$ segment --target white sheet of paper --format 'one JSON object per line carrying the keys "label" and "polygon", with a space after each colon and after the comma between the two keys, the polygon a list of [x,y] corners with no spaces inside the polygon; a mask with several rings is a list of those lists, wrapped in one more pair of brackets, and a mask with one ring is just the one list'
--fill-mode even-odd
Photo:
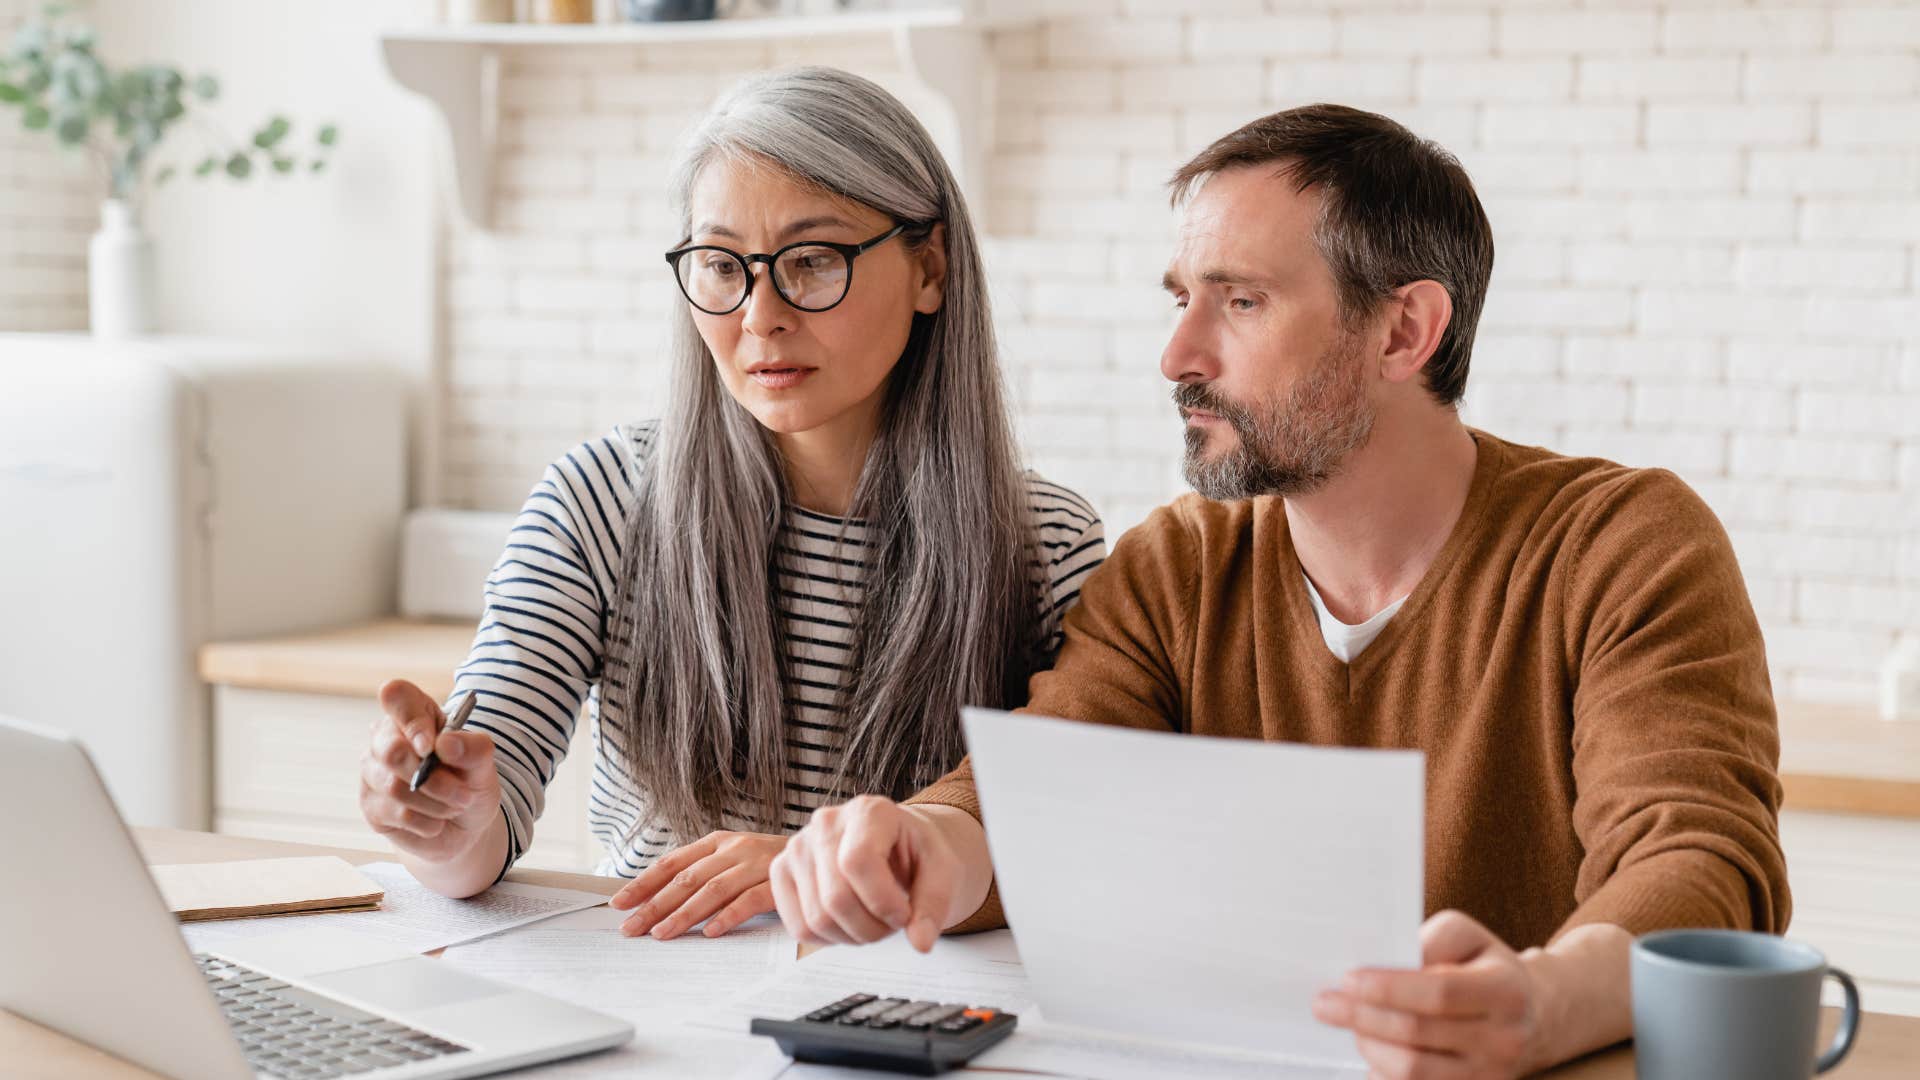
{"label": "white sheet of paper", "polygon": [[856,992],[995,1007],[1018,1013],[1032,1004],[1031,991],[1010,933],[1005,932],[942,938],[930,954],[918,954],[900,934],[868,946],[834,946],[814,952],[781,973],[742,992],[718,1008],[696,1015],[694,1023],[729,1031],[745,1031],[753,1017],[792,1019]]}
{"label": "white sheet of paper", "polygon": [[181,929],[190,947],[196,951],[236,947],[249,940],[323,926],[371,936],[421,954],[561,914],[606,904],[607,897],[589,892],[501,882],[475,897],[462,900],[448,899],[422,886],[400,863],[367,864],[358,868],[387,891],[378,911],[334,914],[280,916],[183,924]]}
{"label": "white sheet of paper", "polygon": [[1001,895],[1039,1002],[1053,1022],[1176,1043],[1224,1047],[1336,1064],[1359,1064],[1350,1033],[1322,1025],[1311,1016],[1312,997],[1358,966],[1416,967],[1423,906],[1424,763],[1419,752],[1343,749],[1155,733],[968,709],[964,721]]}
{"label": "white sheet of paper", "polygon": [[666,941],[621,935],[616,927],[632,913],[599,907],[448,949],[440,959],[470,972],[597,1010],[633,1023],[642,1042],[657,1042],[676,1025],[723,1002],[795,961],[795,943],[772,914],[752,918],[725,936],[710,939],[696,933]]}
{"label": "white sheet of paper", "polygon": [[[1084,1080],[1163,1080],[1168,1077],[1204,1076],[1212,1080],[1358,1080],[1366,1074],[1364,1066],[1284,1060],[1262,1055],[1238,1055],[1211,1048],[1127,1039],[1112,1032],[1096,1031],[1049,1023],[1040,1015],[1026,1015],[1013,1035],[972,1060],[969,1066],[985,1070],[1021,1071]],[[798,1080],[783,1073],[780,1080]]]}

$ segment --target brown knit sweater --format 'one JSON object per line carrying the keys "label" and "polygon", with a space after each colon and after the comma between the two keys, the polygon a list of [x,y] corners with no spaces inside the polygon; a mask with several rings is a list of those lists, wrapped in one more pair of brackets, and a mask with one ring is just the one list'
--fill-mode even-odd
{"label": "brown knit sweater", "polygon": [[[1521,447],[1476,431],[1477,468],[1459,521],[1427,573],[1377,639],[1348,665],[1325,647],[1279,499],[1222,503],[1184,496],[1125,533],[1065,620],[1065,639],[1054,669],[1033,678],[1029,713],[1147,729],[1330,745],[1422,749],[1427,761],[1426,910],[1462,909],[1517,948],[1538,945],[1577,925],[1608,921],[1635,933],[1679,925],[1785,930],[1791,906],[1778,832],[1777,729],[1761,636],[1729,541],[1711,510],[1675,475]],[[979,811],[969,761],[912,800]],[[996,891],[960,931],[1004,925]],[[1274,821],[1272,829],[1325,828],[1323,821]]]}

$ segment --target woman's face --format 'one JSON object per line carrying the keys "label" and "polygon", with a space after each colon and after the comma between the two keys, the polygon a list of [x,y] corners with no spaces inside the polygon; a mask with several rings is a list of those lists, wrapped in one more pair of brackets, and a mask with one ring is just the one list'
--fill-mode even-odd
{"label": "woman's face", "polygon": [[[766,263],[752,265],[754,281],[745,303],[727,315],[713,315],[693,306],[691,315],[731,396],[777,435],[793,435],[831,427],[871,433],[876,427],[886,379],[905,348],[914,313],[933,313],[941,307],[945,275],[944,231],[937,228],[928,242],[914,252],[899,235],[855,257],[845,299],[827,311],[805,311],[791,305],[774,289]],[[885,233],[897,223],[876,210],[800,185],[778,168],[764,162],[721,159],[703,169],[690,194],[691,245],[719,245],[740,254],[773,253],[794,242],[813,240],[858,245]]]}

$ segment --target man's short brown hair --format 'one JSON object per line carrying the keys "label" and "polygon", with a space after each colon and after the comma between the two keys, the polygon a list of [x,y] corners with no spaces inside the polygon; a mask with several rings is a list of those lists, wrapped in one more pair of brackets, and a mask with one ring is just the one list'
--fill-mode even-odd
{"label": "man's short brown hair", "polygon": [[1176,206],[1209,177],[1226,169],[1273,164],[1290,177],[1297,191],[1319,188],[1325,202],[1314,240],[1338,282],[1343,313],[1352,322],[1369,315],[1392,290],[1415,281],[1433,279],[1449,291],[1453,315],[1425,369],[1427,389],[1443,404],[1456,404],[1464,392],[1474,334],[1487,289],[1494,253],[1491,228],[1469,177],[1453,154],[1386,117],[1343,106],[1316,103],[1260,118],[1219,139],[1178,170],[1171,183]]}

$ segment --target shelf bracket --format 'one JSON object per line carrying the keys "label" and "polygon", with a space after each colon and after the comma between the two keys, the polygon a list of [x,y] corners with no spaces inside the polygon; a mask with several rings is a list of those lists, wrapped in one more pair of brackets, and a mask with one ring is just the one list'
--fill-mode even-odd
{"label": "shelf bracket", "polygon": [[905,73],[928,92],[929,115],[925,117],[930,134],[953,168],[967,203],[976,231],[986,231],[987,152],[992,133],[993,67],[987,63],[984,33],[976,26],[900,26],[894,30],[895,46]]}
{"label": "shelf bracket", "polygon": [[440,114],[446,138],[443,145],[448,179],[465,218],[476,227],[487,228],[491,220],[493,158],[498,128],[499,58],[493,47],[446,41],[416,40],[388,37],[382,43],[384,59],[391,76],[405,88],[427,99]]}

